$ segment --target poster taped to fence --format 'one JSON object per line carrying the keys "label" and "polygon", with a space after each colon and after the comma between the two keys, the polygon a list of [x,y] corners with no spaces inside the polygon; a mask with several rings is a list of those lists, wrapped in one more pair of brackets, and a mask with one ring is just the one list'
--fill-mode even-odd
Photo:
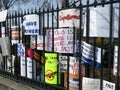
{"label": "poster taped to fence", "polygon": [[[101,48],[95,47],[89,44],[85,42],[82,42],[82,58],[81,58],[83,62],[84,60],[84,62],[89,64],[93,66],[94,66],[94,62],[95,63],[95,67],[100,67],[101,63],[101,52],[102,52]],[[95,62],[94,59],[94,54],[95,53]],[[94,48],[95,48],[95,52],[94,52]],[[103,53],[104,55],[104,51],[103,49]]]}
{"label": "poster taped to fence", "polygon": [[[113,75],[117,76],[118,75],[118,71],[120,68],[118,66],[118,46],[114,46],[114,56],[113,69]],[[120,76],[120,70],[119,74]],[[120,63],[119,62],[119,64],[120,64]]]}
{"label": "poster taped to fence", "polygon": [[[91,8],[90,11],[90,16],[89,31],[89,37],[110,37],[110,26],[111,28],[110,23],[110,13],[111,11],[109,6],[104,6],[106,7],[99,7]],[[112,27],[112,37],[116,37],[114,38],[118,37],[118,28],[119,16],[118,12],[119,14],[119,9],[117,9],[113,8],[113,16],[114,14],[113,18],[114,16],[112,23],[113,27],[112,25],[113,29]],[[84,31],[83,36],[87,36],[86,35],[88,31],[86,27],[87,20],[85,18]]]}
{"label": "poster taped to fence", "polygon": [[26,15],[23,17],[23,21],[24,33],[26,35],[39,35],[39,15],[35,14],[30,14],[32,15]]}
{"label": "poster taped to fence", "polygon": [[21,69],[20,73],[21,71],[21,76],[24,76],[24,78],[26,74],[25,61],[25,57],[20,57],[20,69],[21,67],[20,71]]}
{"label": "poster taped to fence", "polygon": [[74,42],[73,37],[74,39],[73,32],[74,34],[73,29],[74,28],[64,28],[60,29],[55,29],[54,32],[54,50],[55,52],[64,53],[73,53],[73,45],[75,45]]}
{"label": "poster taped to fence", "polygon": [[[57,82],[61,81],[60,80],[60,76],[59,78],[60,75],[58,70],[57,72],[57,54],[55,53],[45,53],[45,82],[51,84],[57,84]],[[57,76],[58,76],[58,77],[57,78]],[[59,80],[60,81],[58,81],[58,80]]]}
{"label": "poster taped to fence", "polygon": [[69,57],[60,55],[59,58],[59,71],[62,72],[67,72],[67,67],[68,69],[67,64],[68,66],[67,62],[68,64],[67,60],[68,62],[68,58]]}
{"label": "poster taped to fence", "polygon": [[79,25],[80,21],[79,23],[80,19],[80,10],[78,9],[73,8],[73,9],[60,10],[59,13],[59,27],[74,27],[79,28]]}
{"label": "poster taped to fence", "polygon": [[[100,90],[100,79],[95,79],[91,78],[83,77],[82,88],[82,90],[90,90],[88,89],[95,90]],[[115,90],[115,84],[107,81],[103,80],[102,90]]]}
{"label": "poster taped to fence", "polygon": [[0,22],[6,21],[7,14],[8,10],[3,10],[5,11],[1,11],[0,14]]}

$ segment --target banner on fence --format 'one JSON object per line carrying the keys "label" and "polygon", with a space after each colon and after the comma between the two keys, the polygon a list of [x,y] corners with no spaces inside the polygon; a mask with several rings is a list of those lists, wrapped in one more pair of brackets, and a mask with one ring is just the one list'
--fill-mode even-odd
{"label": "banner on fence", "polygon": [[[113,69],[113,73],[116,77],[118,74],[118,69],[119,71],[119,76],[120,74],[120,68],[118,66],[118,46],[114,46],[114,56]],[[119,64],[120,64],[120,63],[119,62]]]}
{"label": "banner on fence", "polygon": [[[84,61],[84,62],[89,64],[93,66],[95,65],[96,67],[100,67],[101,63],[101,51],[102,53],[101,48],[95,47],[91,45],[85,42],[82,42],[82,61]],[[95,53],[94,51],[94,47],[95,49]],[[95,57],[95,62],[94,60],[94,57]],[[95,56],[94,56],[94,52],[95,54]],[[103,52],[104,54],[104,49]],[[94,65],[94,63],[95,63],[95,64]]]}
{"label": "banner on fence", "polygon": [[20,68],[21,72],[20,70],[21,76],[23,76],[25,77],[26,73],[25,62],[25,57],[20,57],[20,66],[21,70]]}
{"label": "banner on fence", "polygon": [[[90,90],[88,89],[95,90],[100,90],[100,79],[96,79],[83,77],[82,88],[82,90]],[[115,90],[115,84],[107,81],[103,80],[102,90]]]}
{"label": "banner on fence", "polygon": [[75,8],[71,9],[61,10],[59,12],[59,27],[75,27],[79,28],[80,14],[80,13],[79,9],[76,9]]}
{"label": "banner on fence", "polygon": [[68,64],[67,65],[68,61],[67,63],[68,59],[68,58],[69,57],[60,55],[59,58],[59,71],[62,72],[67,72],[67,68]]}
{"label": "banner on fence", "polygon": [[[58,70],[57,72],[57,54],[55,53],[45,53],[45,82],[51,84],[57,84],[57,82],[61,81],[60,80],[60,76],[59,78],[60,75]],[[57,78],[57,76],[58,76],[58,77]],[[58,81],[58,80],[59,80],[60,81]]]}
{"label": "banner on fence", "polygon": [[6,21],[6,17],[7,17],[8,10],[4,10],[0,12],[0,22]]}
{"label": "banner on fence", "polygon": [[30,14],[32,15],[25,15],[23,18],[24,34],[27,35],[39,35],[39,15],[35,14]]}
{"label": "banner on fence", "polygon": [[[91,8],[90,11],[90,21],[89,28],[90,26],[89,31],[89,37],[110,37],[110,7],[106,6],[104,7],[99,7]],[[118,15],[119,10],[115,9],[113,9],[113,16],[114,14],[113,18],[114,16],[112,24],[113,26],[112,33],[112,37],[118,37],[118,27],[119,17],[119,13]],[[86,36],[87,31],[86,24],[87,20],[85,20],[84,29],[83,37],[84,36]]]}

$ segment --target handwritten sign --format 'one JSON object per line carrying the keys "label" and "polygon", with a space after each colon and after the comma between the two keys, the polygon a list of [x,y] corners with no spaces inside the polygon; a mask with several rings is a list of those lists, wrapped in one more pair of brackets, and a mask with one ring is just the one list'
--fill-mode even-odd
{"label": "handwritten sign", "polygon": [[[89,26],[90,24],[89,37],[109,37],[110,35],[110,14],[111,10],[110,12],[110,7],[106,6],[104,7],[99,7],[91,8],[90,11],[90,22]],[[118,16],[119,18],[119,12],[118,14],[119,10],[120,9],[115,9],[114,7],[113,11],[114,9],[113,14],[114,15],[113,18],[114,16],[112,24],[113,25],[112,36],[113,37],[118,37],[118,27],[119,23],[118,25],[119,20]],[[86,36],[87,31],[86,24],[86,19],[85,21],[84,28],[84,32],[83,36]]]}
{"label": "handwritten sign", "polygon": [[[94,66],[94,62],[96,67],[100,67],[101,64],[101,48],[95,47],[95,52],[94,52],[94,46],[91,45],[85,42],[82,42],[82,61],[84,61],[85,63],[87,63],[91,65]],[[95,53],[95,61],[94,61],[94,53]],[[104,51],[104,50],[103,50]],[[104,52],[103,53],[104,53]]]}
{"label": "handwritten sign", "polygon": [[59,12],[59,27],[75,27],[79,28],[80,14],[80,13],[79,9],[76,9],[75,8],[71,9],[61,10]]}
{"label": "handwritten sign", "polygon": [[[100,90],[100,79],[96,79],[83,77],[82,88],[82,90],[90,90],[88,89],[95,90]],[[102,90],[115,90],[115,84],[107,81],[103,80]]]}
{"label": "handwritten sign", "polygon": [[51,84],[57,84],[57,78],[58,80],[57,75],[57,54],[55,53],[45,53],[45,82]]}
{"label": "handwritten sign", "polygon": [[120,68],[118,66],[118,46],[114,46],[114,56],[113,69],[113,73],[115,76],[120,75],[120,71],[118,75],[118,70],[120,70]]}
{"label": "handwritten sign", "polygon": [[2,22],[6,20],[8,10],[3,10],[5,11],[1,11],[0,14],[0,22]]}
{"label": "handwritten sign", "polygon": [[39,33],[39,15],[33,14],[29,15],[25,15],[23,18],[24,34],[27,35],[38,35]]}
{"label": "handwritten sign", "polygon": [[62,72],[67,72],[67,64],[68,66],[67,61],[67,56],[59,56],[59,71]]}

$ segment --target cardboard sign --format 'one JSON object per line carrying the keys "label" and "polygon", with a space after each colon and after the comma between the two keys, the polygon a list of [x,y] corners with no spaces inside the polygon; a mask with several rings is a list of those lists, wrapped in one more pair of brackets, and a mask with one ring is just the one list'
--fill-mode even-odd
{"label": "cardboard sign", "polygon": [[23,18],[24,34],[27,35],[39,35],[39,15],[33,14],[29,15],[25,15]]}
{"label": "cardboard sign", "polygon": [[55,53],[45,53],[45,82],[51,84],[57,84],[58,78],[57,76],[61,75],[57,73],[57,54]]}
{"label": "cardboard sign", "polygon": [[[90,24],[89,33],[89,37],[110,37],[110,7],[106,6],[104,7],[99,7],[91,8],[90,11],[90,22],[89,26]],[[113,26],[112,37],[116,37],[114,38],[118,37],[118,27],[119,23],[118,25],[119,20],[118,16],[119,17],[118,11],[119,13],[119,9],[115,9],[114,7],[113,12],[113,16],[114,14],[113,18],[114,16],[112,24]],[[85,19],[84,30],[83,36],[86,36],[87,31],[86,27],[86,23],[87,23]]]}
{"label": "cardboard sign", "polygon": [[0,22],[6,21],[7,14],[8,10],[3,10],[5,11],[1,11],[0,14]]}
{"label": "cardboard sign", "polygon": [[[82,90],[90,90],[88,89],[95,90],[100,90],[100,79],[96,79],[83,77],[82,88]],[[115,90],[115,84],[107,81],[103,80],[102,90]]]}
{"label": "cardboard sign", "polygon": [[[100,67],[101,64],[101,48],[95,47],[95,52],[94,52],[94,46],[91,45],[85,42],[82,42],[82,58],[81,59],[82,59],[82,61],[84,61],[86,63],[90,64],[90,65],[94,66],[94,63],[95,63],[95,67]],[[94,53],[95,53],[95,61],[94,61]],[[105,53],[103,52],[103,53]],[[104,51],[104,50],[103,50]]]}
{"label": "cardboard sign", "polygon": [[75,27],[79,28],[80,14],[80,13],[79,9],[76,9],[75,8],[71,9],[61,10],[59,12],[59,27]]}

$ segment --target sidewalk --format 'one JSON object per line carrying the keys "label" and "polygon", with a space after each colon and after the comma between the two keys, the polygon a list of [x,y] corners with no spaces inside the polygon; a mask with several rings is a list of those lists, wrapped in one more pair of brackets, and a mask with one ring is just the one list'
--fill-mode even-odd
{"label": "sidewalk", "polygon": [[25,85],[14,81],[0,76],[0,90],[38,90],[36,89],[35,89],[31,87]]}

